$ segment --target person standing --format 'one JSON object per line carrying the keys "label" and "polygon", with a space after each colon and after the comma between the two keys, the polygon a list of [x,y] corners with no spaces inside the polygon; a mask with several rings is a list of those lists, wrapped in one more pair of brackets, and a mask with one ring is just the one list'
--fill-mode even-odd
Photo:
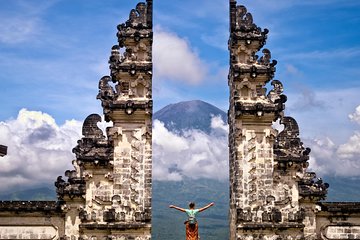
{"label": "person standing", "polygon": [[186,240],[199,240],[198,225],[196,217],[196,214],[205,210],[209,208],[215,204],[213,202],[199,209],[195,209],[195,203],[190,201],[189,205],[189,209],[185,209],[174,205],[170,205],[169,208],[172,208],[178,210],[187,214],[188,218],[184,223],[186,226]]}

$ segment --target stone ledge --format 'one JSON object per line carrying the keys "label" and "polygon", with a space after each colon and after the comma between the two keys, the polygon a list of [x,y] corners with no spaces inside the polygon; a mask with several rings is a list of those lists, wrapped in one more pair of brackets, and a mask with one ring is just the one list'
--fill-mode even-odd
{"label": "stone ledge", "polygon": [[106,224],[96,223],[85,223],[81,224],[80,224],[79,228],[82,229],[87,229],[92,230],[90,229],[105,230],[120,230],[139,229],[147,229],[151,228],[151,224],[147,223],[110,223]]}
{"label": "stone ledge", "polygon": [[33,211],[42,212],[47,212],[54,211],[61,212],[61,209],[57,201],[0,201],[0,211],[2,212],[6,211],[13,212],[35,212]]}
{"label": "stone ledge", "polygon": [[263,222],[261,223],[244,223],[237,226],[237,230],[251,230],[249,231],[264,229],[275,229],[282,230],[292,228],[304,228],[305,225],[301,223],[289,223],[291,222],[285,223],[267,223]]}
{"label": "stone ledge", "polygon": [[321,207],[322,212],[340,213],[349,213],[353,214],[356,213],[360,213],[360,202],[322,202],[318,203]]}

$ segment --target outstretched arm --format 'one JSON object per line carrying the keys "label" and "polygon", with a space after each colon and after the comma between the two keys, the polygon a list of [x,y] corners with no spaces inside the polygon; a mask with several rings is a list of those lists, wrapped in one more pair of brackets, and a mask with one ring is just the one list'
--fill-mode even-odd
{"label": "outstretched arm", "polygon": [[214,202],[211,203],[204,207],[199,209],[199,212],[201,212],[209,208],[214,205]]}
{"label": "outstretched arm", "polygon": [[178,207],[174,205],[169,205],[169,208],[173,208],[182,212],[185,212],[185,209]]}

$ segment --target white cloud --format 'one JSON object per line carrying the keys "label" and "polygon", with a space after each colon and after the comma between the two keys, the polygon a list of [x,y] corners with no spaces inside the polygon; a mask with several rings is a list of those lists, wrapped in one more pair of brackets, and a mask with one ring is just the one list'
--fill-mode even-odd
{"label": "white cloud", "polygon": [[188,142],[183,138],[173,133],[168,131],[162,122],[155,120],[153,124],[154,131],[153,132],[153,143],[159,146],[162,146],[162,149],[171,152],[176,153],[189,149]]}
{"label": "white cloud", "polygon": [[297,69],[294,65],[290,64],[286,64],[285,66],[286,72],[287,73],[291,75],[296,75],[294,76],[301,75],[301,73],[298,68]]}
{"label": "white cloud", "polygon": [[0,42],[7,44],[17,44],[25,42],[39,36],[42,33],[44,25],[41,18],[44,13],[59,0],[43,0],[37,4],[31,3],[28,1],[17,1],[15,0],[8,3],[7,10],[0,9]]}
{"label": "white cloud", "polygon": [[53,117],[45,113],[23,109],[19,113],[16,119],[0,122],[0,143],[4,145],[8,146],[8,154],[0,159],[0,180],[3,184],[0,185],[0,191],[6,191],[15,188],[24,188],[37,185],[50,184],[55,181],[57,176],[62,174],[67,169],[72,169],[71,161],[75,158],[71,151],[76,144],[76,142],[81,136],[80,132],[82,123],[74,120],[67,121],[61,126],[57,125]]}
{"label": "white cloud", "polygon": [[[5,191],[15,188],[27,188],[42,184],[50,184],[67,169],[72,169],[71,162],[74,158],[71,150],[81,136],[80,132],[82,123],[75,120],[69,120],[59,126],[52,116],[41,112],[22,109],[16,118],[0,123],[0,143],[8,146],[8,155],[0,159],[0,181],[4,184],[0,185],[0,191]],[[180,135],[169,131],[162,122],[155,120],[153,130],[153,175],[155,180],[169,180],[176,181],[186,178],[196,178],[228,179],[228,126],[217,116],[213,116],[211,123],[212,133],[208,134],[198,130],[188,130]],[[338,144],[328,137],[313,139],[314,140],[304,139],[305,145],[311,147],[310,169],[315,171],[320,176],[328,175],[351,176],[360,176],[360,131],[355,131],[351,137],[344,143]],[[357,114],[358,108],[352,116]]]}
{"label": "white cloud", "polygon": [[8,44],[17,44],[25,41],[30,38],[31,38],[36,35],[40,27],[39,20],[35,18],[31,19],[25,18],[7,18],[1,20],[2,22],[0,25],[0,42]]}
{"label": "white cloud", "polygon": [[[343,88],[331,89],[325,88],[313,90],[309,87],[298,84],[294,84],[292,88],[296,90],[296,92],[283,92],[287,95],[288,99],[286,103],[286,114],[292,116],[298,121],[301,135],[309,139],[318,139],[327,136],[338,145],[347,141],[357,128],[357,125],[349,123],[349,116],[359,104],[359,100],[358,95],[360,88]],[[352,115],[357,116],[354,112]]]}
{"label": "white cloud", "polygon": [[214,130],[218,130],[218,129],[228,134],[229,130],[229,128],[227,124],[225,124],[220,115],[218,116],[213,116],[211,120],[211,128]]}
{"label": "white cloud", "polygon": [[[0,181],[4,184],[0,185],[0,191],[5,192],[15,188],[23,189],[46,184],[50,184],[55,181],[56,177],[63,174],[66,169],[73,169],[71,162],[75,157],[71,151],[81,137],[81,122],[74,120],[69,120],[59,126],[51,115],[37,111],[30,111],[26,109],[21,109],[16,119],[0,122],[0,143],[8,147],[8,154],[0,159]],[[162,123],[157,120],[154,123],[153,133],[154,163],[153,171],[154,179],[179,181],[185,177],[192,178],[209,178],[226,179],[228,174],[228,149],[227,140],[228,126],[216,115],[211,121],[212,131],[210,135],[197,130],[190,130],[178,135],[167,130]],[[98,125],[103,128],[103,124]]]}
{"label": "white cloud", "polygon": [[228,175],[228,126],[218,117],[213,117],[211,126],[213,131],[210,135],[198,130],[190,130],[183,133],[182,135],[171,132],[164,127],[164,124],[157,120],[154,122],[153,135],[153,175],[155,180],[180,180],[184,178],[191,178],[196,179],[200,178],[227,179]]}
{"label": "white cloud", "polygon": [[[346,177],[355,176],[360,176],[360,131],[355,131],[345,143],[337,145],[329,138],[318,139],[310,141],[307,141],[312,150],[311,158],[310,163],[310,167],[321,175],[331,175],[348,176]],[[359,107],[356,108],[356,113],[352,114],[353,116],[357,114]]]}
{"label": "white cloud", "polygon": [[356,131],[349,139],[347,143],[340,145],[337,151],[338,156],[342,159],[358,162],[356,165],[360,168],[360,132]]}
{"label": "white cloud", "polygon": [[358,47],[353,47],[351,48],[343,48],[333,49],[326,51],[321,51],[317,50],[309,52],[302,52],[290,54],[286,56],[283,57],[283,59],[288,60],[292,60],[292,59],[304,61],[317,61],[318,64],[324,61],[331,61],[335,59],[339,62],[339,59],[349,59],[357,57],[359,57],[360,53],[360,48]]}
{"label": "white cloud", "polygon": [[153,45],[154,77],[156,79],[162,79],[180,81],[192,84],[197,84],[205,79],[207,71],[207,66],[200,58],[187,41],[172,33],[164,31],[160,27],[156,27],[155,29]]}
{"label": "white cloud", "polygon": [[349,114],[349,116],[350,120],[358,123],[359,125],[360,123],[360,105],[356,108],[355,113]]}
{"label": "white cloud", "polygon": [[291,104],[288,108],[288,110],[300,110],[302,111],[307,110],[320,109],[326,108],[325,102],[320,99],[317,94],[319,94],[318,93],[307,87],[303,85],[298,84],[297,87],[298,95],[297,93],[297,98],[293,98],[290,102],[291,102]]}

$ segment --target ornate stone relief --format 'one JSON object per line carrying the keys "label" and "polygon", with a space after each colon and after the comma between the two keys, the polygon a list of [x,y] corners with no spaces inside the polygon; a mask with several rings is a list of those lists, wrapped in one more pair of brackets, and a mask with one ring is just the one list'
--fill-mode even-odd
{"label": "ornate stone relief", "polygon": [[[230,0],[230,34],[229,45],[231,65],[229,75],[230,98],[229,119],[230,131],[229,135],[230,157],[230,187],[231,191],[230,204],[231,225],[230,234],[230,239],[304,239],[304,226],[310,232],[312,227],[307,223],[314,221],[309,219],[305,220],[305,212],[310,211],[303,201],[315,202],[325,196],[327,185],[320,180],[314,180],[314,176],[309,179],[307,171],[310,149],[304,147],[300,139],[298,125],[292,117],[284,117],[285,102],[287,98],[283,93],[283,84],[278,80],[272,80],[275,74],[277,61],[273,60],[269,49],[261,49],[265,44],[267,38],[268,30],[263,31],[254,24],[252,16],[243,5],[237,6],[235,0]],[[284,128],[279,134],[272,127],[272,122],[279,119]],[[289,234],[280,235],[275,232],[278,227],[284,232],[289,230]],[[267,93],[265,86],[271,80],[272,89]],[[257,51],[262,51],[262,56],[258,58]]]}

